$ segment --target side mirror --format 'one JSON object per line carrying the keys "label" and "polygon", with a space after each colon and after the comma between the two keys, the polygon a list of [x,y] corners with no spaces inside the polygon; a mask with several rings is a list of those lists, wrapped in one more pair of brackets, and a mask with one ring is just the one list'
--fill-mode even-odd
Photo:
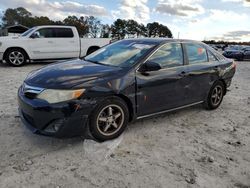
{"label": "side mirror", "polygon": [[157,71],[161,69],[161,66],[157,63],[150,61],[145,62],[140,68],[139,71],[142,72],[146,72]]}
{"label": "side mirror", "polygon": [[40,33],[36,31],[37,32],[35,32],[29,37],[32,38],[34,39],[35,38],[40,38]]}

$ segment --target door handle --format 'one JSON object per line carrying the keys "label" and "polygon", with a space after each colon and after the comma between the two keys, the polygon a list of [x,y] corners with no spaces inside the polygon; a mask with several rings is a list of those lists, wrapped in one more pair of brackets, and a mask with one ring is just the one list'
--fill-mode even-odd
{"label": "door handle", "polygon": [[70,41],[70,43],[75,43],[75,41]]}
{"label": "door handle", "polygon": [[49,44],[50,42],[50,44],[54,42],[52,41],[48,41]]}

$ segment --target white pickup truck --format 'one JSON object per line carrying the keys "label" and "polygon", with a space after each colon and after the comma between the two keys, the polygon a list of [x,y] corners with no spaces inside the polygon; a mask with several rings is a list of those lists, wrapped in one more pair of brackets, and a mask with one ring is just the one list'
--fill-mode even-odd
{"label": "white pickup truck", "polygon": [[34,27],[17,37],[0,37],[0,61],[5,62],[13,66],[20,66],[28,62],[33,61],[56,60],[64,59],[79,58],[83,57],[104,46],[110,43],[110,38],[79,38],[78,30],[74,27],[68,26],[55,26],[40,26]]}

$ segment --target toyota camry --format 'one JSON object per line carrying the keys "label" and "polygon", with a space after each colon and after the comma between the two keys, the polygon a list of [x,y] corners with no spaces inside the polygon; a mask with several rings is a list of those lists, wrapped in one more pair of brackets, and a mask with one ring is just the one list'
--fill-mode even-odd
{"label": "toyota camry", "polygon": [[211,110],[219,107],[230,85],[236,69],[236,64],[231,60],[226,58],[205,44],[197,41],[168,39],[158,38],[160,39],[128,39],[119,41],[102,48],[82,59],[74,60],[53,64],[32,72],[27,77],[18,91],[19,111],[22,122],[35,133],[58,137],[70,137],[84,134],[88,131],[96,140],[103,141],[118,137],[125,129],[128,123],[135,120],[203,103],[206,108]]}

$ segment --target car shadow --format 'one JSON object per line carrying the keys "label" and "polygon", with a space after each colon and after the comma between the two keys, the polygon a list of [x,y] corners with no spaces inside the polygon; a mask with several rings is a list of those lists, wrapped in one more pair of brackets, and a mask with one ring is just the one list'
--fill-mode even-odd
{"label": "car shadow", "polygon": [[[52,150],[53,149],[58,148],[63,149],[63,148],[68,146],[69,145],[76,145],[81,144],[87,140],[91,140],[97,143],[102,143],[100,142],[99,142],[89,135],[89,131],[86,132],[88,133],[84,136],[78,136],[70,138],[58,138],[41,135],[31,133],[29,130],[24,127],[23,127],[25,134],[24,132],[25,138],[29,141],[27,142],[32,142],[32,145],[42,148],[45,147],[47,150],[50,146]],[[194,113],[198,113],[196,112],[204,110],[203,106],[201,105],[197,105],[195,106],[189,107],[184,109],[180,109],[175,111],[169,112],[164,113],[159,115],[155,115],[150,117],[148,117],[129,123],[128,128],[125,132],[129,132],[134,130],[135,129],[139,129],[144,128],[145,130],[148,126],[152,126],[152,122],[155,122],[159,124],[167,122],[169,118],[178,118],[183,116],[188,113],[190,114]],[[20,124],[22,124],[21,121]]]}

